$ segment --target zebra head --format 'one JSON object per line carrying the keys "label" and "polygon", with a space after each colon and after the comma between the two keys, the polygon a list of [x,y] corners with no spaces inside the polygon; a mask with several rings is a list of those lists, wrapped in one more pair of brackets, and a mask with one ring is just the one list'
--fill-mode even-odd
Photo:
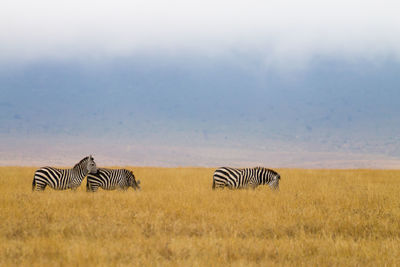
{"label": "zebra head", "polygon": [[271,183],[270,181],[269,185],[271,189],[279,190],[279,187],[280,175],[277,173],[276,172],[272,178]]}
{"label": "zebra head", "polygon": [[92,155],[91,155],[87,157],[87,169],[88,173],[97,173],[97,166]]}
{"label": "zebra head", "polygon": [[129,186],[130,186],[135,190],[139,190],[141,189],[139,185],[140,184],[140,180],[138,180],[136,181],[135,177],[133,173],[133,172],[130,171],[130,176],[129,174],[128,180]]}

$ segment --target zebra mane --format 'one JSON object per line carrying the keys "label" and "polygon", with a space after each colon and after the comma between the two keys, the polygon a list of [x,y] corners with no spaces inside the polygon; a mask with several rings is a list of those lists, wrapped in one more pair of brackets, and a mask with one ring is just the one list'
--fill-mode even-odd
{"label": "zebra mane", "polygon": [[81,160],[81,161],[76,164],[75,164],[73,168],[75,168],[82,164],[83,162],[89,159],[89,156],[86,157]]}

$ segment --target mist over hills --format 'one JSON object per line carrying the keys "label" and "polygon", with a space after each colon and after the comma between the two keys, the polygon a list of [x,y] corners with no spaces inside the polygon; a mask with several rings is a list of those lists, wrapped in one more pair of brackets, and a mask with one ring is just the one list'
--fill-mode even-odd
{"label": "mist over hills", "polygon": [[[371,160],[400,160],[400,75],[400,63],[389,59],[378,63],[369,61],[323,58],[317,58],[310,62],[306,68],[298,70],[282,70],[266,67],[257,57],[240,56],[233,58],[213,58],[189,57],[177,58],[135,57],[96,62],[43,61],[16,67],[0,68],[0,130],[3,162],[8,162],[5,157],[12,153],[16,159],[23,154],[33,160],[39,143],[43,145],[48,141],[47,158],[60,151],[68,151],[69,155],[84,153],[85,148],[103,155],[112,154],[116,163],[137,164],[184,165],[219,165],[223,163],[251,164],[263,162],[263,158],[280,166],[307,166],[308,161],[316,161],[322,156],[317,153],[330,153],[325,167],[335,160],[356,157]],[[15,140],[23,140],[24,146],[16,148]],[[355,165],[354,167],[367,167],[371,165]],[[294,160],[287,160],[288,155]]]}

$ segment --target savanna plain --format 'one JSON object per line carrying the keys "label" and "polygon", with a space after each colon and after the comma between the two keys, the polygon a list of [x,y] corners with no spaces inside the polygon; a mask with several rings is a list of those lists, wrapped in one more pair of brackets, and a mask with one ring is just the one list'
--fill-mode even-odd
{"label": "savanna plain", "polygon": [[92,194],[85,191],[86,179],[77,191],[55,191],[48,188],[42,193],[30,192],[35,167],[0,167],[0,266],[68,266],[103,265],[122,266],[126,265],[163,266],[236,266],[311,265],[326,266],[330,265],[391,266],[400,265],[400,170],[328,170],[276,169],[281,175],[280,192],[275,192],[266,187],[260,187],[255,190],[211,190],[213,168],[172,168],[128,167],[141,182],[142,191],[101,191]]}

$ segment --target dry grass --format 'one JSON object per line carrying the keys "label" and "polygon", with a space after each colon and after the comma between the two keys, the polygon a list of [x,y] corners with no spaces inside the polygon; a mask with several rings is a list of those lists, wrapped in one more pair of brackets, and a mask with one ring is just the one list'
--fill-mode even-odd
{"label": "dry grass", "polygon": [[276,193],[264,187],[256,190],[211,191],[213,169],[201,168],[130,168],[141,181],[141,191],[85,193],[85,180],[78,192],[46,190],[42,193],[31,193],[31,183],[35,168],[0,167],[0,266],[16,265],[35,266],[50,265],[54,266],[87,265],[130,265],[213,266],[229,264],[235,266],[246,265],[368,265],[372,266],[400,265],[400,171],[376,170],[313,170],[285,169],[279,170],[282,176],[280,192]]}

